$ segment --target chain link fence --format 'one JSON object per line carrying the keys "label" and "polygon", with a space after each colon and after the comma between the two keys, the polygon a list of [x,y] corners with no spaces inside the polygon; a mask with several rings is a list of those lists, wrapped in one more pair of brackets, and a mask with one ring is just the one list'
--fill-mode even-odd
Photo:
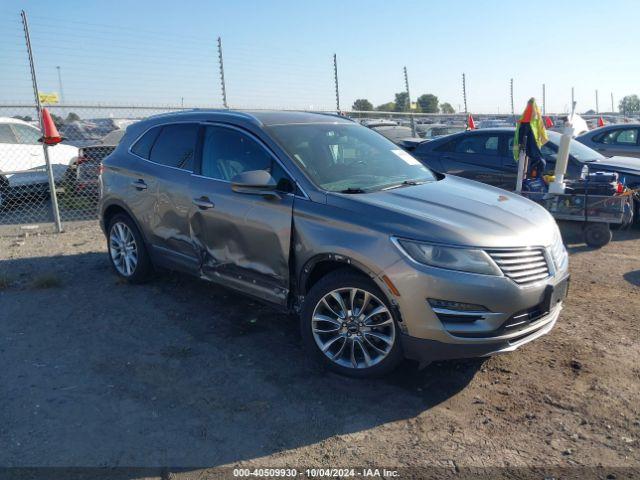
{"label": "chain link fence", "polygon": [[[225,43],[215,36],[185,34],[179,38],[168,38],[164,33],[140,30],[132,31],[126,27],[34,15],[28,19],[13,12],[0,16],[0,127],[0,235],[36,225],[44,230],[53,228],[61,222],[67,228],[75,221],[96,220],[99,195],[98,175],[101,162],[115,149],[127,126],[150,115],[192,108],[262,108],[319,111],[340,111],[370,128],[387,129],[385,136],[393,140],[414,137],[429,139],[463,130],[467,127],[467,114],[427,114],[391,111],[349,111],[340,105],[339,71],[342,65],[334,54],[319,53],[301,43],[287,46],[286,56],[278,46],[257,44]],[[342,69],[363,71],[359,85],[346,85],[347,96],[364,93],[383,77],[384,66],[374,59],[357,58],[343,64]],[[44,147],[40,119],[40,99],[50,112],[63,141],[59,145]],[[512,114],[473,114],[477,127],[514,126],[516,118]],[[405,84],[399,83],[393,91],[402,91],[409,86],[405,76]],[[48,154],[51,171],[49,176],[45,150]],[[606,121],[620,121],[613,114]]]}

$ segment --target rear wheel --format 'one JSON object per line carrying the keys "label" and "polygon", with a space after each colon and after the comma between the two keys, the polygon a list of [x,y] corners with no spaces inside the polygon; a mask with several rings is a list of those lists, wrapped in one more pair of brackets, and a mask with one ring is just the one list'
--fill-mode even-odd
{"label": "rear wheel", "polygon": [[393,370],[403,358],[399,338],[399,331],[394,313],[382,291],[367,277],[348,271],[337,271],[327,275],[314,285],[305,299],[301,315],[302,336],[307,348],[327,367],[341,374],[357,377],[373,377],[383,375]]}
{"label": "rear wheel", "polygon": [[144,243],[141,235],[136,225],[129,216],[122,214],[117,214],[110,220],[107,234],[109,257],[112,265],[117,274],[131,283],[140,283],[146,280],[149,276],[151,272],[151,263]]}

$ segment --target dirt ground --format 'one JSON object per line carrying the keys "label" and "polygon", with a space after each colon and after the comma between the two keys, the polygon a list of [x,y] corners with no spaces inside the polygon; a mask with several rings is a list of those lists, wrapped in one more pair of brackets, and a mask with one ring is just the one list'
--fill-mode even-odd
{"label": "dirt ground", "polygon": [[420,371],[409,362],[388,378],[372,381],[351,380],[323,371],[308,361],[300,345],[296,320],[229,291],[180,274],[162,273],[149,284],[134,287],[120,282],[110,268],[105,251],[105,240],[94,222],[58,235],[0,236],[0,466],[16,467],[33,466],[171,466],[203,468],[227,465],[317,467],[375,466],[398,467],[440,466],[455,471],[469,467],[590,466],[640,468],[640,230],[615,232],[614,242],[598,251],[579,244],[570,245],[572,284],[562,317],[552,333],[510,354],[489,359],[435,363]]}

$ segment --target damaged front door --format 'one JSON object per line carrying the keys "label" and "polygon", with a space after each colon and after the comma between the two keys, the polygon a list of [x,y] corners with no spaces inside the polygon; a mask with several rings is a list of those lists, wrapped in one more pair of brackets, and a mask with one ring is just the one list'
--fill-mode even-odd
{"label": "damaged front door", "polygon": [[[293,183],[273,156],[255,137],[235,128],[215,125],[205,127],[202,143],[201,167],[191,178],[192,205],[189,217],[190,234],[200,262],[200,274],[204,277],[280,305],[286,304],[289,287],[289,257],[293,204]],[[254,170],[267,170],[278,184],[278,195],[258,195],[231,191],[231,181],[237,174]]]}

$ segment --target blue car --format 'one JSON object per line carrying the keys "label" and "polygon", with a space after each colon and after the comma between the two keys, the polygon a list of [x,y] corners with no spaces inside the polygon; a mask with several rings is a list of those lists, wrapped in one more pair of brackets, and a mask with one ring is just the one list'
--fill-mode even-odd
{"label": "blue car", "polygon": [[[508,190],[515,190],[517,171],[517,166],[512,153],[515,128],[492,128],[467,131],[408,146],[413,156],[435,171],[467,178]],[[570,146],[570,154],[566,178],[578,178],[586,165],[591,172],[617,172],[621,181],[631,188],[640,188],[640,158],[616,157],[607,158],[598,152],[572,139]],[[546,162],[546,172],[554,171],[558,148],[561,136],[558,132],[548,131],[549,140],[540,150]]]}

